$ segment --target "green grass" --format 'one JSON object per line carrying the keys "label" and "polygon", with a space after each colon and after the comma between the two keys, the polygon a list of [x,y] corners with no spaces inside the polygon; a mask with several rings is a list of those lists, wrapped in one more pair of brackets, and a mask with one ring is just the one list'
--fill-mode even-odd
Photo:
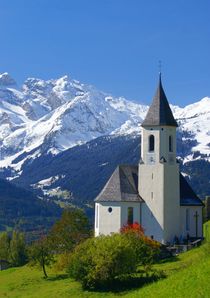
{"label": "green grass", "polygon": [[[171,298],[176,297],[188,297],[192,298],[205,297],[210,297],[210,243],[205,243],[200,247],[184,253],[177,257],[159,263],[154,266],[154,269],[163,271],[166,277],[161,279],[158,281],[146,284],[139,284],[138,288],[116,293],[110,292],[93,292],[83,291],[80,284],[64,275],[49,271],[49,279],[45,280],[42,276],[42,272],[36,269],[26,266],[19,268],[13,268],[0,272],[0,297],[3,298],[21,298],[29,297],[38,298],[46,298],[69,297],[73,298],[88,297],[92,298],[103,297],[128,297],[132,298],[143,297],[159,298],[164,297]],[[208,223],[209,228],[210,230],[210,224]]]}

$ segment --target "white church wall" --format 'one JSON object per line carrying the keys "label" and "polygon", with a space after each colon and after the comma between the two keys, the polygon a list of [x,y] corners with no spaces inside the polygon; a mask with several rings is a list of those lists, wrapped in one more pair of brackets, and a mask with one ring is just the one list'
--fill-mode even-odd
{"label": "white church wall", "polygon": [[179,237],[180,235],[180,183],[179,168],[178,164],[174,164],[166,163],[164,166],[164,236],[165,242],[169,242],[169,243],[173,242],[175,236]]}
{"label": "white church wall", "polygon": [[[118,202],[103,202],[99,203],[95,203],[95,236],[103,235],[107,235],[111,233],[112,232],[119,232],[119,231],[121,227],[121,210],[120,206]],[[113,208],[111,212],[108,212],[109,208]],[[98,218],[98,223],[97,221]]]}
{"label": "white church wall", "polygon": [[160,242],[162,242],[163,238],[163,230],[162,228],[156,219],[153,213],[149,208],[147,204],[143,203],[142,204],[142,216],[141,223],[144,230],[145,235],[149,237],[153,237],[156,240]]}
{"label": "white church wall", "polygon": [[[128,220],[128,209],[129,207],[133,207],[133,222],[137,222],[140,223],[140,203],[138,202],[101,202],[95,204],[95,236],[104,235],[108,235],[112,233],[119,232],[122,226],[127,224]],[[109,208],[113,208],[111,212],[109,212]]]}
{"label": "white church wall", "polygon": [[[162,242],[163,237],[162,233],[164,226],[164,214],[163,189],[164,183],[163,181],[164,177],[163,164],[157,163],[153,165],[141,164],[139,166],[139,192],[140,196],[144,199],[145,203],[142,209],[142,224],[146,231],[145,231],[148,236],[153,235],[156,240]],[[154,219],[151,219],[153,215]],[[151,231],[155,230],[155,233]],[[150,215],[152,211],[152,216]]]}
{"label": "white church wall", "polygon": [[[198,227],[197,225],[198,233],[198,237],[202,237],[203,235],[203,224],[202,211],[202,207],[200,206],[181,206],[181,233],[183,238],[186,238],[189,233],[190,238],[191,237],[196,237],[196,217],[195,219],[196,212],[197,210],[198,218]],[[187,215],[187,209],[189,213],[188,224],[187,222],[187,218],[186,213]]]}

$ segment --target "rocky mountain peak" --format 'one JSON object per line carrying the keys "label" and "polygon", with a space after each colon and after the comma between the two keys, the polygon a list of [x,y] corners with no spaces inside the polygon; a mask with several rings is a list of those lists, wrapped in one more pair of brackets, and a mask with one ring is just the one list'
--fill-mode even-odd
{"label": "rocky mountain peak", "polygon": [[0,87],[7,87],[16,86],[16,81],[6,72],[1,74],[0,75]]}

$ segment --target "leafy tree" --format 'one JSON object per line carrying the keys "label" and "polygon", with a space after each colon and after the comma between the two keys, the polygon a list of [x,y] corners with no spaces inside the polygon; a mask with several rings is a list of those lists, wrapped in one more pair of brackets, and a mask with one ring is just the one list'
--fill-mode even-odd
{"label": "leafy tree", "polygon": [[55,223],[55,224],[52,228],[49,238],[53,249],[60,253],[70,252],[75,246],[83,240],[88,238],[90,234],[90,227],[88,219],[84,212],[80,209],[68,209],[63,212],[61,219]]}
{"label": "leafy tree", "polygon": [[46,266],[50,266],[54,261],[54,256],[52,253],[52,251],[47,238],[45,237],[43,237],[37,241],[33,243],[29,249],[29,257],[30,265],[33,266],[37,266],[43,269],[44,276],[46,279],[48,276],[46,270]]}
{"label": "leafy tree", "polygon": [[2,259],[8,261],[9,261],[10,249],[10,240],[9,236],[7,232],[2,232],[0,235],[0,259]]}
{"label": "leafy tree", "polygon": [[11,263],[15,266],[20,266],[25,264],[27,260],[27,256],[25,240],[24,235],[23,233],[20,233],[16,231],[13,231],[12,236],[10,243],[10,250],[9,248],[10,254],[10,259]]}

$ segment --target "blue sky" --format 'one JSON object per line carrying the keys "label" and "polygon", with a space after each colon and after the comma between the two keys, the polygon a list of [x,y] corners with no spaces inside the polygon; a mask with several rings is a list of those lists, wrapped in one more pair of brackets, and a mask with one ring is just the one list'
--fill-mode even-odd
{"label": "blue sky", "polygon": [[85,83],[89,83],[104,91],[143,103],[150,103],[157,85],[158,69],[158,61],[162,59],[163,82],[168,98],[171,103],[183,106],[196,101],[205,96],[210,96],[210,0],[184,0],[171,1],[163,0],[51,0],[0,0],[0,72],[9,72],[20,84],[28,77],[39,77],[45,79],[55,78],[66,74]]}

